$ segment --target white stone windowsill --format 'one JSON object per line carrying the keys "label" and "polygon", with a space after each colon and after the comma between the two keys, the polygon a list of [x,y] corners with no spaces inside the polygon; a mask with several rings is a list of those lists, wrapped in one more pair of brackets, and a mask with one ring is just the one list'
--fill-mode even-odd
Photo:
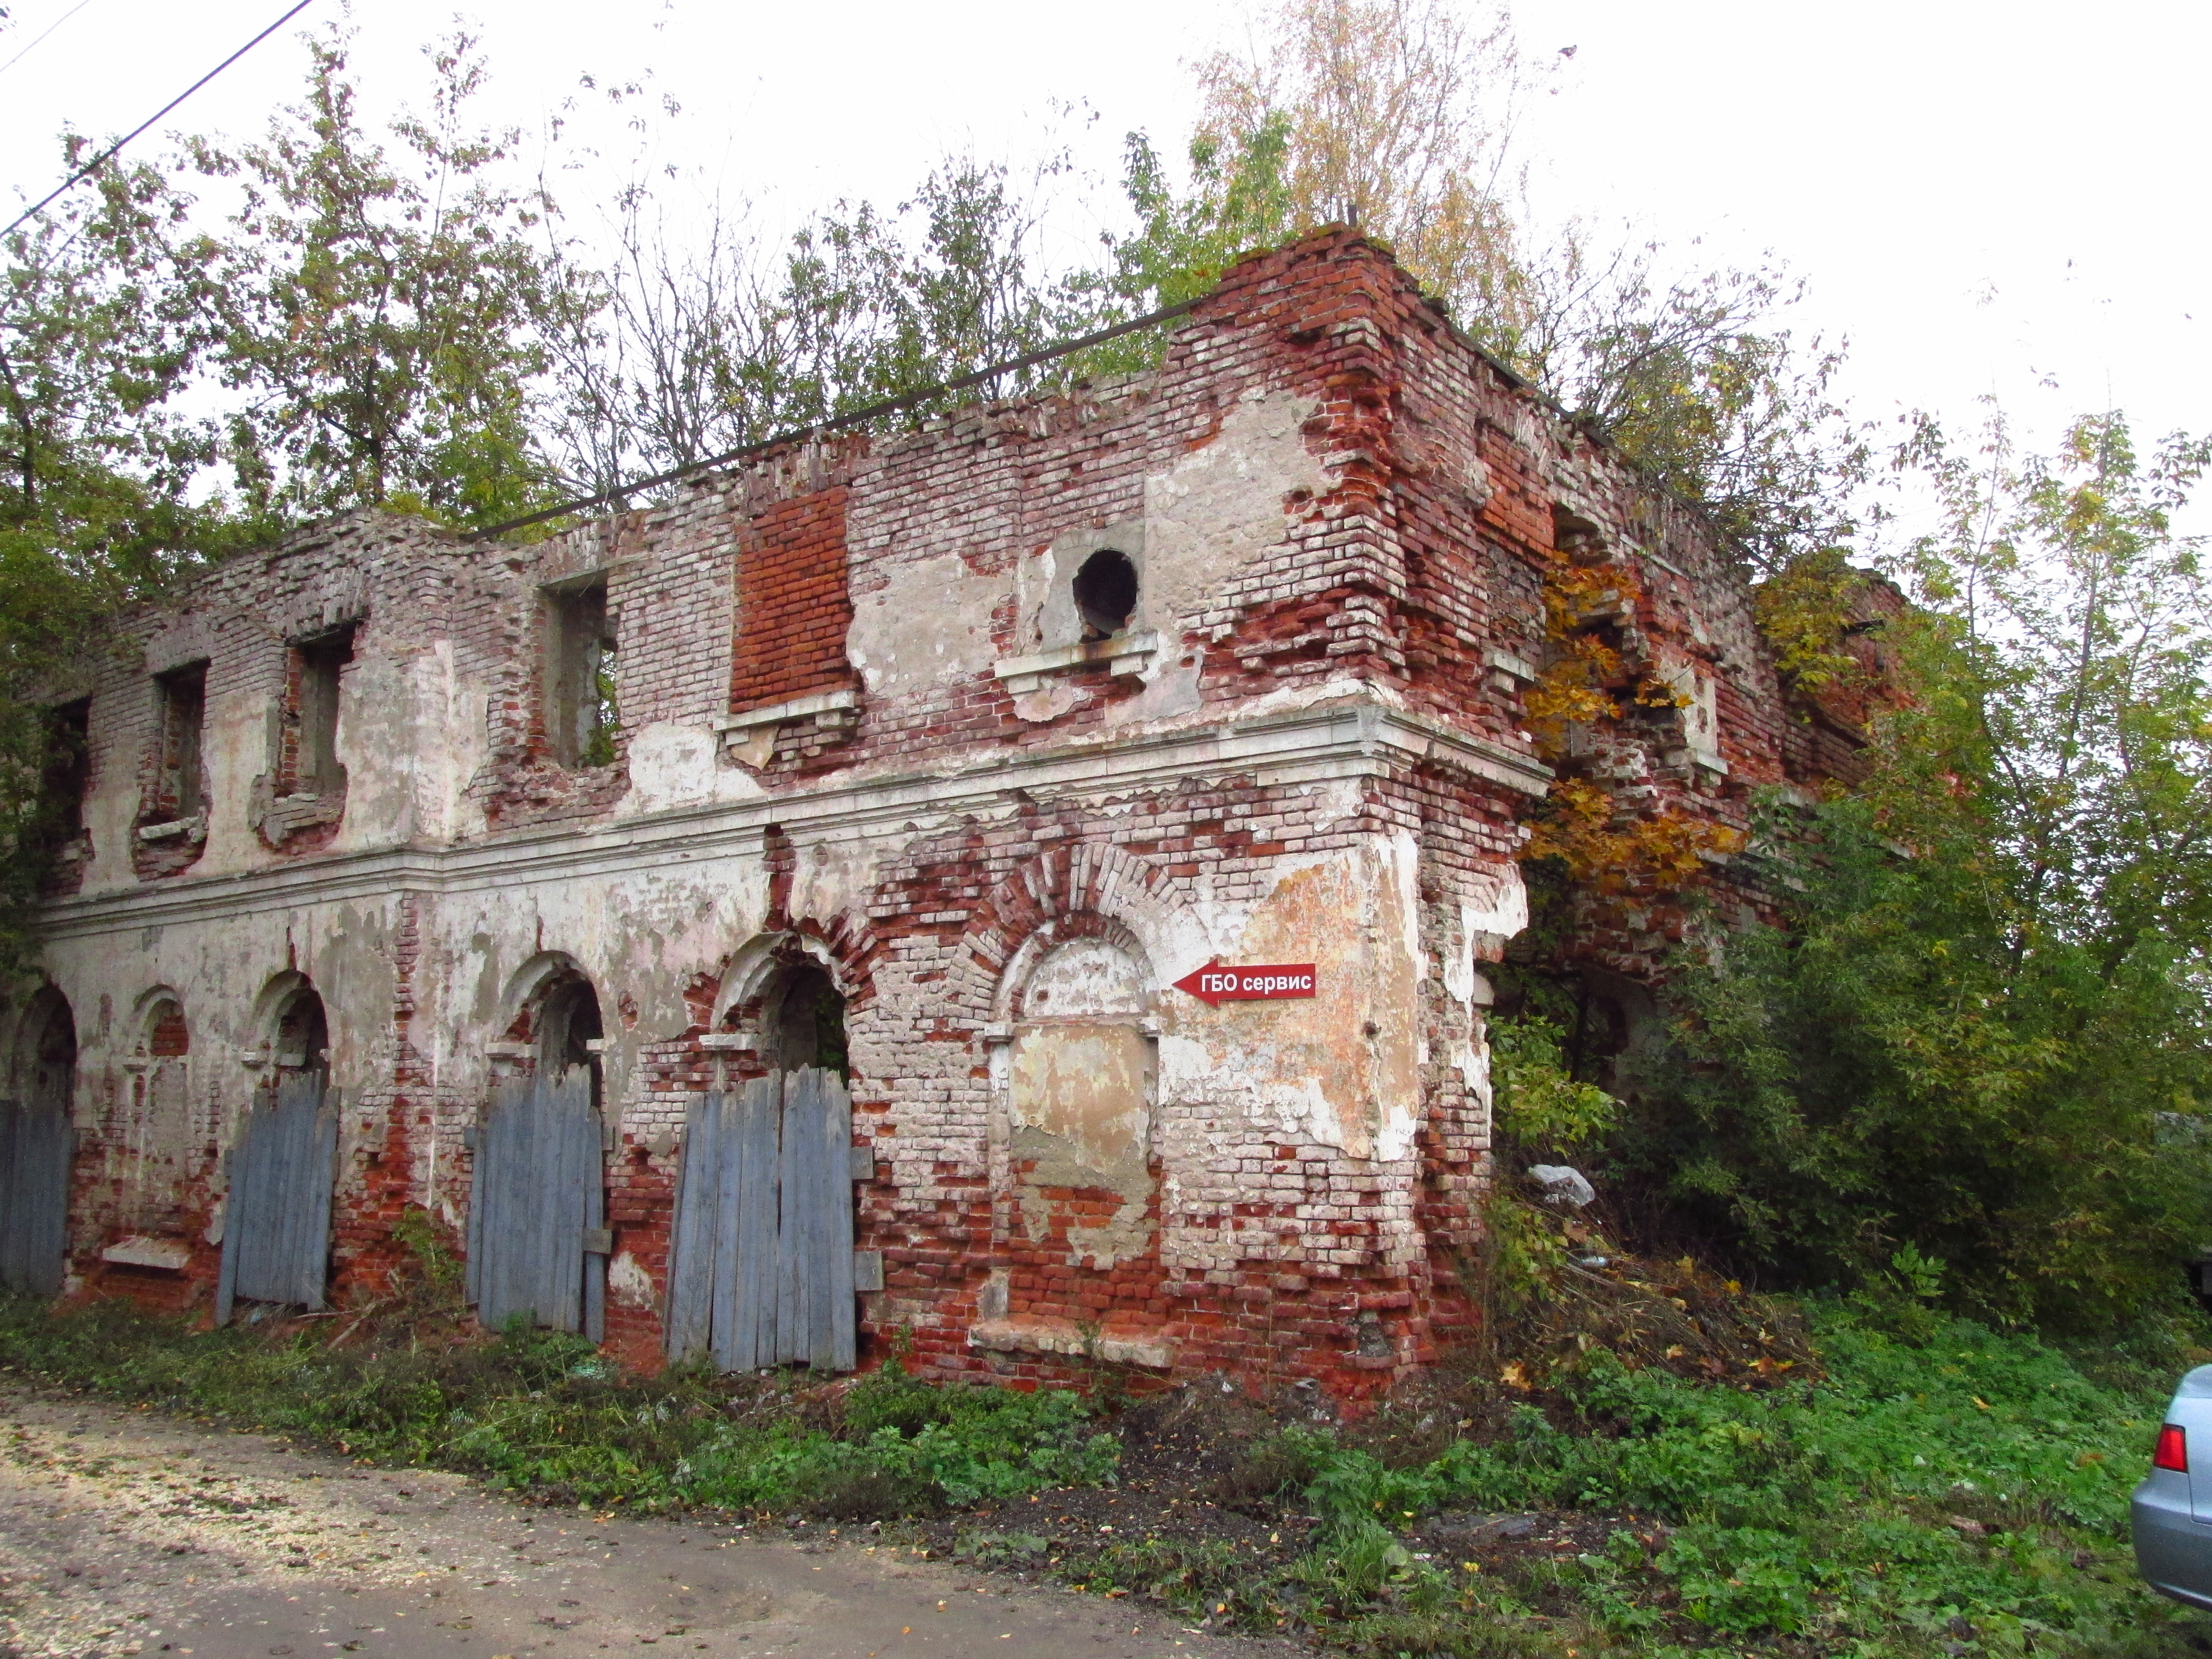
{"label": "white stone windowsill", "polygon": [[136,1235],[122,1238],[102,1248],[100,1259],[109,1263],[179,1273],[190,1267],[191,1248],[183,1239],[161,1236]]}
{"label": "white stone windowsill", "polygon": [[710,1052],[738,1053],[753,1051],[758,1041],[754,1034],[739,1032],[711,1032],[703,1034],[697,1039],[699,1048]]}
{"label": "white stone windowsill", "polygon": [[1158,634],[1147,631],[1115,635],[1105,640],[1088,641],[994,662],[992,672],[1012,695],[1019,696],[1042,689],[1046,679],[1101,661],[1110,663],[1109,672],[1115,677],[1139,674],[1150,666],[1160,647]]}
{"label": "white stone windowsill", "polygon": [[815,693],[779,703],[749,710],[716,720],[714,729],[730,739],[760,727],[826,713],[857,709],[859,700],[857,690],[848,687]]}
{"label": "white stone windowsill", "polygon": [[144,842],[155,842],[182,837],[190,840],[204,839],[206,833],[206,818],[204,814],[198,814],[191,817],[141,827],[136,831],[138,840]]}

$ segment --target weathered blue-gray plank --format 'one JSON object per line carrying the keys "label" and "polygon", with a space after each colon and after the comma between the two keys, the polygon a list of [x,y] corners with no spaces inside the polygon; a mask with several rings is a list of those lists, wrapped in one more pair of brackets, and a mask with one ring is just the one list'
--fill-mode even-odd
{"label": "weathered blue-gray plank", "polygon": [[724,1097],[720,1091],[692,1097],[687,1109],[672,1224],[665,1329],[666,1350],[671,1359],[682,1363],[707,1352],[710,1347],[717,1206],[697,1199],[699,1189],[719,1187],[720,1155],[719,1125]]}
{"label": "weathered blue-gray plank", "polygon": [[594,1334],[602,1319],[603,1300],[586,1289],[603,1287],[603,1260],[595,1256],[587,1280],[585,1234],[603,1225],[605,1176],[594,1082],[589,1068],[577,1066],[554,1077],[501,1081],[478,1127],[470,1227],[471,1280],[480,1321],[495,1328],[520,1314],[533,1323]]}
{"label": "weathered blue-gray plank", "polygon": [[227,1322],[236,1298],[315,1309],[322,1306],[327,1282],[331,1209],[336,1172],[337,1117],[319,1070],[285,1073],[273,1093],[252,1109],[227,1161],[229,1176],[216,1319]]}
{"label": "weathered blue-gray plank", "polygon": [[717,1354],[726,1370],[750,1369],[776,1364],[779,1334],[775,1268],[780,1218],[778,1167],[782,1091],[781,1077],[774,1074],[749,1081],[739,1098],[738,1181],[725,1189],[732,1193],[732,1206],[721,1224],[735,1235],[730,1269],[733,1311],[726,1357],[718,1332]]}
{"label": "weathered blue-gray plank", "polygon": [[841,1082],[827,1072],[808,1070],[750,1079],[738,1091],[712,1095],[696,1103],[688,1119],[670,1279],[668,1344],[672,1358],[709,1352],[725,1370],[800,1362],[822,1369],[851,1370],[856,1360],[849,1099]]}
{"label": "weathered blue-gray plank", "polygon": [[66,1102],[33,1100],[0,1103],[0,1285],[15,1293],[46,1297],[58,1294],[64,1280],[68,1194],[74,1136]]}

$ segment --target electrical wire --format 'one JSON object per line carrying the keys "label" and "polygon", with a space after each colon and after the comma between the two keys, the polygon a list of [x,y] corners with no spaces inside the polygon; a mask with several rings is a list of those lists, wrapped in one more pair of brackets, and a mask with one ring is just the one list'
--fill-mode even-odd
{"label": "electrical wire", "polygon": [[296,3],[254,37],[136,128],[88,162],[41,200],[22,212],[0,233],[0,239],[4,239],[108,161],[310,5],[314,0],[298,0]]}
{"label": "electrical wire", "polygon": [[89,3],[92,0],[78,0],[76,3],[3,64],[0,64],[0,74],[3,74],[13,67]]}

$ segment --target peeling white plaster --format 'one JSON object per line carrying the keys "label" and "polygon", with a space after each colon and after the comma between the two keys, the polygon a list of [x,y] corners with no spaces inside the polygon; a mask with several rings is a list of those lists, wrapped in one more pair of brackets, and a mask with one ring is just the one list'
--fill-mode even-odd
{"label": "peeling white plaster", "polygon": [[991,630],[994,613],[1009,586],[1001,580],[975,575],[957,554],[945,554],[906,562],[885,562],[875,567],[886,578],[882,586],[854,594],[854,617],[847,636],[847,657],[858,669],[869,692],[880,697],[917,690],[985,670],[995,658]]}
{"label": "peeling white plaster", "polygon": [[1180,638],[1179,622],[1216,601],[1237,569],[1284,541],[1287,532],[1286,497],[1297,489],[1323,494],[1334,484],[1328,471],[1308,448],[1300,428],[1318,410],[1318,403],[1279,392],[1238,404],[1226,415],[1212,441],[1181,459],[1169,471],[1146,479],[1144,581],[1138,608],[1141,623],[1171,639]]}
{"label": "peeling white plaster", "polygon": [[[756,798],[765,793],[758,782],[740,769],[719,764],[720,734],[702,725],[663,722],[643,726],[631,737],[629,751],[629,790],[617,808],[617,816],[637,816],[681,806]],[[763,728],[772,744],[775,728]]]}
{"label": "peeling white plaster", "polygon": [[606,1273],[606,1289],[610,1299],[617,1306],[635,1310],[651,1309],[655,1301],[655,1291],[652,1279],[644,1267],[629,1253],[624,1250],[609,1260]]}

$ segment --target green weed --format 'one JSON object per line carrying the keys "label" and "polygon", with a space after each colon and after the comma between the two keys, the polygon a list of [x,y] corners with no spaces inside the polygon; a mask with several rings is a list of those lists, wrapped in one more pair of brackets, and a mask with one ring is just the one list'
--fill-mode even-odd
{"label": "green weed", "polygon": [[1069,1393],[931,1385],[908,1376],[896,1361],[836,1397],[782,1379],[728,1379],[682,1367],[650,1379],[622,1372],[580,1337],[518,1326],[483,1341],[338,1349],[306,1331],[271,1336],[244,1328],[204,1332],[112,1303],[57,1315],[32,1302],[0,1303],[0,1364],[106,1396],[317,1440],[368,1461],[458,1468],[541,1500],[654,1510],[691,1505],[877,1516],[1024,1494],[1037,1488],[1111,1480],[1120,1443],[1097,1429],[1087,1404]]}

